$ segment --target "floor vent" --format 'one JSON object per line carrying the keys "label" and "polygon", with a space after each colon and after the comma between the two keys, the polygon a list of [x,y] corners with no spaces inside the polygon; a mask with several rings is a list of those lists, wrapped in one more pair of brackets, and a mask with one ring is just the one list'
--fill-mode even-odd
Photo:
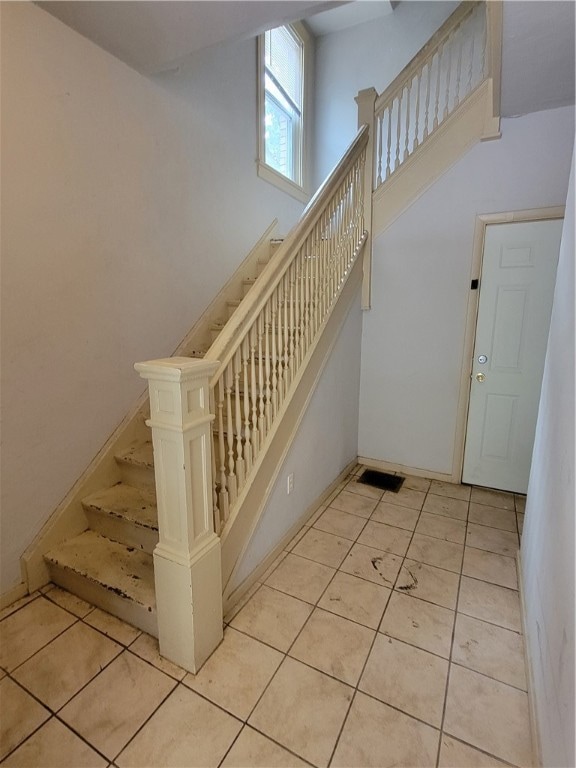
{"label": "floor vent", "polygon": [[399,491],[404,481],[404,477],[374,470],[369,469],[364,471],[358,479],[358,482],[376,487],[380,489],[390,491],[395,493]]}

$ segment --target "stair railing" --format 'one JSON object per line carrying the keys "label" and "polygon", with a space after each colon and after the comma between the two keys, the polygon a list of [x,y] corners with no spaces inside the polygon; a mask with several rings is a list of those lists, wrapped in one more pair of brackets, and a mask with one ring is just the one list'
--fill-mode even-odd
{"label": "stair railing", "polygon": [[455,110],[462,102],[485,79],[490,63],[487,59],[487,2],[463,2],[413,59],[376,100],[374,112],[375,138],[374,165],[374,190],[378,188],[389,179],[414,152]]}
{"label": "stair railing", "polygon": [[205,356],[205,362],[219,361],[218,368],[210,380],[211,410],[216,415],[212,461],[214,524],[216,533],[220,533],[241,502],[242,496],[259,464],[267,443],[280,419],[291,390],[312,351],[366,238],[364,178],[369,129],[364,125],[340,162],[310,202],[300,220],[290,233]]}

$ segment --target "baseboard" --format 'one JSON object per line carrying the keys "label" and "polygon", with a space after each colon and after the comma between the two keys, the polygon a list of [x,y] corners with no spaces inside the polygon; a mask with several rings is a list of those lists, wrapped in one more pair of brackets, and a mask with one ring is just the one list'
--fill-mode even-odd
{"label": "baseboard", "polygon": [[307,509],[299,519],[288,531],[274,548],[243,582],[230,593],[223,604],[225,620],[227,616],[272,564],[298,532],[314,514],[320,506],[326,502],[338,487],[349,474],[357,463],[356,458],[342,470],[337,477]]}
{"label": "baseboard", "polygon": [[18,584],[0,595],[0,610],[2,610],[28,594],[28,589],[25,583],[23,582]]}
{"label": "baseboard", "polygon": [[538,767],[542,766],[541,745],[537,715],[536,704],[534,698],[534,680],[533,667],[527,645],[526,620],[526,615],[523,584],[522,573],[522,564],[521,553],[519,549],[516,559],[517,574],[519,589],[520,606],[522,633],[524,640],[524,653],[529,711],[530,727],[532,743],[532,752],[534,760],[534,766]]}
{"label": "baseboard", "polygon": [[403,474],[437,480],[445,482],[458,484],[459,480],[454,480],[452,474],[435,472],[427,469],[418,468],[384,461],[367,457],[359,456],[357,462],[369,468],[390,472],[397,472]]}

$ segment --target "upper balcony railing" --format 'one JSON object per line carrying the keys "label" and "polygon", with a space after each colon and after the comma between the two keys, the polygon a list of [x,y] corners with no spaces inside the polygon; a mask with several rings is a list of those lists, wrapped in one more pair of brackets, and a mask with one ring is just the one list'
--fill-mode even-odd
{"label": "upper balcony railing", "polygon": [[439,126],[485,78],[487,73],[487,38],[486,3],[466,2],[461,4],[416,56],[376,100],[375,113],[374,189],[380,187]]}

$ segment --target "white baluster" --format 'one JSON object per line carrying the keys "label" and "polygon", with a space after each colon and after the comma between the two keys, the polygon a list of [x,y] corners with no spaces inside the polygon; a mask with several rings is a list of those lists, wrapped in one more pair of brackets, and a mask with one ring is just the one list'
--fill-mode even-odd
{"label": "white baluster", "polygon": [[443,46],[440,46],[438,51],[437,60],[437,67],[436,88],[434,110],[433,131],[438,127],[439,117],[440,91],[441,69],[442,56],[443,50]]}
{"label": "white baluster", "polygon": [[432,59],[430,59],[426,66],[427,73],[426,82],[425,109],[424,129],[423,134],[423,139],[426,139],[428,135],[429,115],[429,108],[431,85],[431,77]]}
{"label": "white baluster", "polygon": [[382,183],[382,146],[383,124],[383,118],[384,114],[382,111],[377,117],[378,148],[377,151],[377,187]]}
{"label": "white baluster", "polygon": [[461,75],[462,63],[463,41],[463,32],[462,28],[458,28],[458,47],[457,70],[456,92],[455,101],[455,107],[460,103],[460,91]]}
{"label": "white baluster", "polygon": [[227,481],[230,500],[230,506],[233,506],[237,497],[237,481],[235,469],[234,444],[232,399],[233,383],[233,376],[232,365],[230,362],[224,373],[225,379],[226,430],[227,429],[226,437],[228,458],[228,467]]}
{"label": "white baluster", "polygon": [[240,386],[241,371],[242,367],[240,349],[239,347],[233,358],[234,406],[234,429],[236,433],[236,464],[235,468],[237,479],[237,487],[239,491],[243,487],[245,480],[245,464],[243,456],[243,429]]}
{"label": "white baluster", "polygon": [[398,97],[397,102],[398,106],[397,121],[397,131],[396,148],[395,169],[399,168],[400,162],[401,133],[401,124],[402,112],[401,107],[402,101],[403,91],[401,91]]}
{"label": "white baluster", "polygon": [[447,76],[446,93],[445,102],[445,106],[443,114],[444,119],[447,117],[449,108],[450,90],[451,77],[452,61],[452,34],[450,34],[447,43],[448,53]]}
{"label": "white baluster", "polygon": [[264,313],[264,332],[265,354],[264,367],[265,365],[265,416],[266,434],[270,431],[272,417],[271,408],[271,361],[270,338],[271,319],[270,318],[270,304],[268,300],[265,306]]}
{"label": "white baluster", "polygon": [[472,89],[473,67],[474,62],[475,44],[475,30],[472,30],[471,42],[470,49],[470,60],[468,72],[468,83],[467,90],[469,94]]}
{"label": "white baluster", "polygon": [[248,476],[252,467],[252,446],[251,413],[250,382],[250,357],[249,338],[247,334],[242,343],[242,369],[243,391],[242,395],[244,415],[244,463],[246,476]]}
{"label": "white baluster", "polygon": [[409,82],[406,93],[407,96],[406,101],[406,129],[404,159],[405,160],[409,157],[409,144],[410,122],[410,105],[411,85]]}
{"label": "white baluster", "polygon": [[226,468],[226,462],[227,458],[225,444],[224,415],[225,395],[224,380],[222,375],[217,384],[218,395],[217,400],[218,445],[219,449],[219,462],[220,484],[219,495],[220,501],[219,505],[224,522],[228,519],[230,502],[227,485]]}
{"label": "white baluster", "polygon": [[390,175],[391,171],[391,147],[392,125],[392,102],[387,109],[388,115],[388,123],[387,146],[387,152],[386,175],[386,179],[388,179]]}
{"label": "white baluster", "polygon": [[253,461],[255,461],[259,453],[258,407],[258,394],[256,369],[257,341],[257,334],[256,323],[254,323],[250,330],[250,367],[252,414],[252,453]]}
{"label": "white baluster", "polygon": [[262,446],[266,432],[265,401],[264,361],[264,343],[263,339],[265,330],[264,325],[264,318],[262,312],[257,319],[258,353],[258,396],[259,406],[258,421],[259,445]]}
{"label": "white baluster", "polygon": [[417,148],[419,144],[419,126],[420,104],[420,95],[421,77],[418,73],[415,78],[417,84],[416,97],[415,127],[414,139],[413,150]]}

